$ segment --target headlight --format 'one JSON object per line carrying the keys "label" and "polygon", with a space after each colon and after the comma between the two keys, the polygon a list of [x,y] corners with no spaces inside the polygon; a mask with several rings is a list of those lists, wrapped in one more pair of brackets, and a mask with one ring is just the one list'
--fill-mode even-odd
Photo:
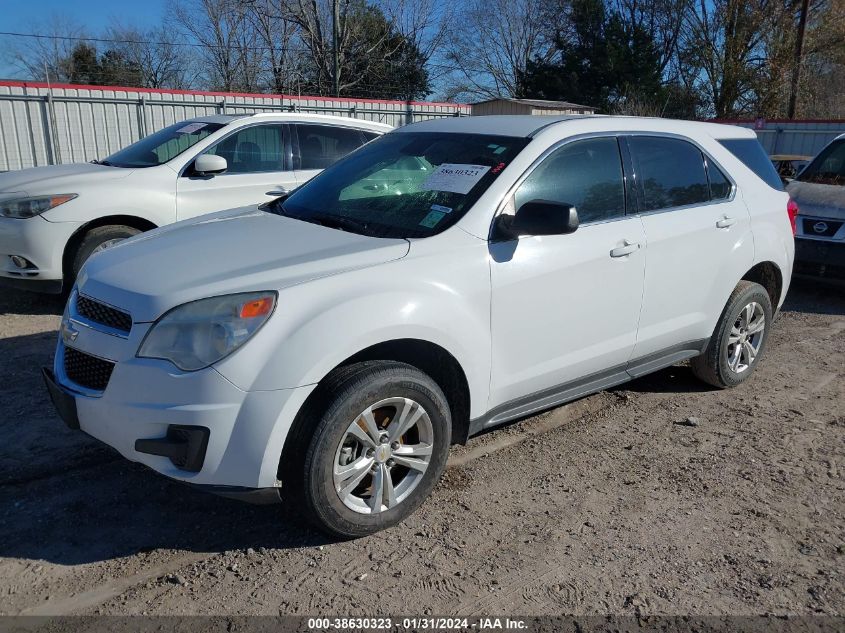
{"label": "headlight", "polygon": [[250,339],[269,318],[275,306],[277,294],[273,292],[254,292],[229,295],[199,300],[174,308],[159,318],[147,334],[137,353],[137,357],[169,360],[183,371],[195,371],[206,367],[226,357]]}
{"label": "headlight", "polygon": [[55,195],[49,195],[21,198],[6,200],[0,202],[0,213],[3,217],[21,219],[31,218],[76,198],[79,194],[57,194]]}

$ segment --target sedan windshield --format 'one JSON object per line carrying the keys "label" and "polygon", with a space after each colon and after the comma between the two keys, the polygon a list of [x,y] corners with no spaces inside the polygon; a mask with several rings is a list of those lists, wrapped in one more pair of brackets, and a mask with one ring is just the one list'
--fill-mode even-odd
{"label": "sedan windshield", "polygon": [[833,185],[845,185],[845,139],[830,143],[798,176],[797,180],[805,182]]}
{"label": "sedan windshield", "polygon": [[165,128],[146,137],[132,144],[99,162],[110,166],[132,168],[140,168],[156,166],[164,163],[174,158],[211,134],[222,128],[224,124],[196,121],[184,121]]}
{"label": "sedan windshield", "polygon": [[459,220],[531,139],[457,133],[392,133],[370,143],[327,169],[282,201],[269,207],[271,211],[306,221],[375,237],[427,237],[441,232]]}

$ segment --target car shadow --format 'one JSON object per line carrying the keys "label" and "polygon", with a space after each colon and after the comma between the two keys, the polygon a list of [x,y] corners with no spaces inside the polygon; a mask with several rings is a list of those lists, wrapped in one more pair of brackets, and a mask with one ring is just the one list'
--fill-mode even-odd
{"label": "car shadow", "polygon": [[785,312],[799,312],[837,316],[845,315],[845,283],[839,282],[834,282],[816,278],[800,276],[794,276],[791,281],[786,300],[780,311]]}
{"label": "car shadow", "polygon": [[62,315],[67,296],[58,294],[45,294],[5,287],[0,284],[0,314],[33,315]]}

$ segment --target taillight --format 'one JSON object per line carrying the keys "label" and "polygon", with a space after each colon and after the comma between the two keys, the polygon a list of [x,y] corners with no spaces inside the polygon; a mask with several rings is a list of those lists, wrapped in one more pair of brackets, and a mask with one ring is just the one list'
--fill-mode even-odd
{"label": "taillight", "polygon": [[787,205],[787,211],[789,218],[793,234],[796,235],[797,231],[796,221],[799,213],[799,209],[798,205],[794,200],[790,198]]}

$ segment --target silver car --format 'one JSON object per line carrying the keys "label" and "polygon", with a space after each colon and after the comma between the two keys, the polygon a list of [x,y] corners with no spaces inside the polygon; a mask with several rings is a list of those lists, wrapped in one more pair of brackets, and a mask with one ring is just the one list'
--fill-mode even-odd
{"label": "silver car", "polygon": [[828,144],[795,179],[787,185],[787,190],[799,209],[796,226],[796,250],[795,273],[833,279],[845,280],[845,133]]}

